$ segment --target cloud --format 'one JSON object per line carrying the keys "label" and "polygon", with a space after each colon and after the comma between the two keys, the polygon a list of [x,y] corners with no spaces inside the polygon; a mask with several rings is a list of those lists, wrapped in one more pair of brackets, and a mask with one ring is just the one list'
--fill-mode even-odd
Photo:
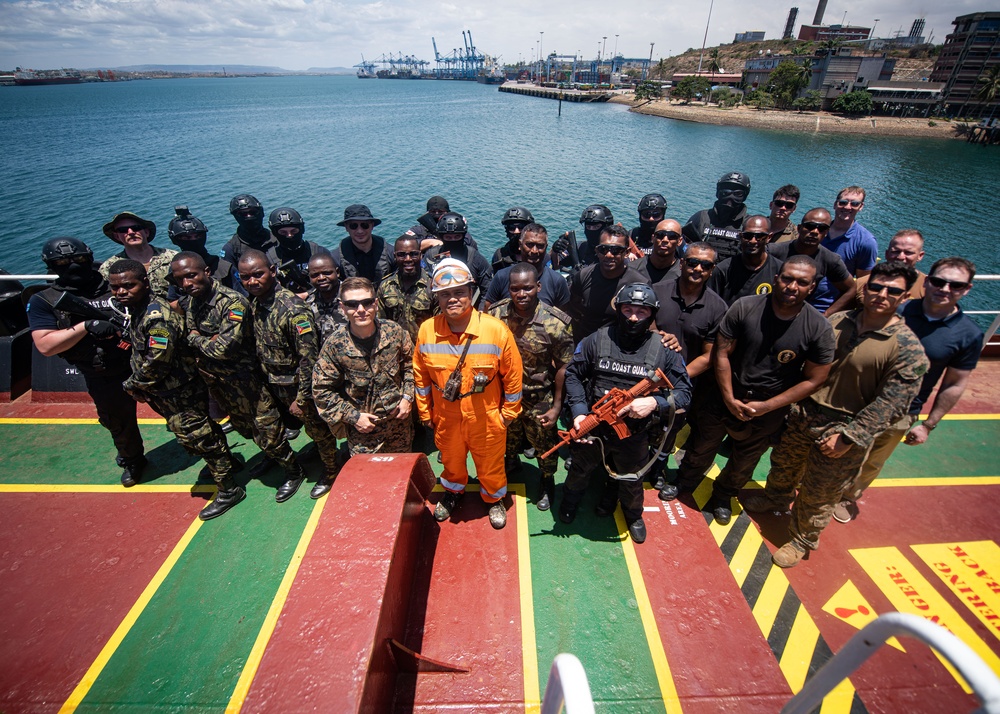
{"label": "cloud", "polygon": [[[442,55],[463,47],[462,30],[471,30],[477,49],[510,62],[531,61],[541,44],[543,52],[594,57],[600,44],[607,56],[615,49],[629,57],[648,57],[650,42],[654,42],[654,59],[701,46],[708,10],[706,4],[667,0],[626,0],[622,3],[520,0],[500,3],[477,0],[464,4],[440,0],[222,0],[0,0],[0,67],[95,67],[140,64],[252,64],[304,69],[313,66],[347,66],[391,52],[412,55],[433,62],[432,35]],[[926,31],[942,42],[955,16],[981,10],[980,0],[956,0],[944,9],[918,7],[905,0],[866,1],[849,5],[843,0],[827,5],[826,23],[846,22],[870,27],[878,17],[877,35],[907,34],[913,20],[926,9]],[[715,0],[707,44],[731,43],[734,34],[747,30],[765,30],[769,39],[780,36],[791,4]],[[799,4],[798,25],[812,20],[816,5]]]}

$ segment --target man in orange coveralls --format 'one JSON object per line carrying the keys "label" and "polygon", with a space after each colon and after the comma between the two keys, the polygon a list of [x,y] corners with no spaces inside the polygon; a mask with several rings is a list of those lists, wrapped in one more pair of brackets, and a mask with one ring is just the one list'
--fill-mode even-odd
{"label": "man in orange coveralls", "polygon": [[447,520],[464,494],[468,480],[467,455],[471,451],[480,485],[480,495],[489,508],[490,523],[496,530],[506,526],[506,509],[503,501],[507,488],[504,460],[507,426],[521,413],[522,362],[514,337],[502,321],[473,308],[472,293],[475,284],[468,265],[447,257],[437,265],[433,273],[432,288],[440,308],[440,314],[423,322],[419,330],[413,354],[416,401],[421,424],[434,430],[435,443],[440,451],[444,468],[441,480],[446,492],[433,512],[437,521]]}

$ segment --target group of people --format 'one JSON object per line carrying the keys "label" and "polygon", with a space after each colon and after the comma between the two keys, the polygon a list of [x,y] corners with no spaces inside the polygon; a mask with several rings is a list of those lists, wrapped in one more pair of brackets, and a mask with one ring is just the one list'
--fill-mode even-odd
{"label": "group of people", "polygon": [[[348,234],[331,250],[304,239],[305,221],[292,207],[273,210],[265,228],[262,204],[246,193],[229,204],[238,227],[218,257],[206,251],[207,227],[180,205],[167,231],[178,252],[152,246],[157,226],[131,212],[118,213],[103,229],[124,250],[96,268],[91,248],[73,237],[46,242],[42,259],[58,280],[28,302],[34,343],[44,355],[60,354],[77,367],[117,448],[124,487],[140,482],[146,464],[134,403],[147,402],[218,485],[218,496],[200,514],[205,520],[220,515],[246,497],[233,475],[243,465],[231,454],[217,413],[265,454],[251,478],[278,464],[285,472],[275,500],[291,499],[306,476],[289,441],[303,426],[318,450],[325,473],[311,490],[315,499],[327,492],[345,459],[357,453],[405,452],[433,437],[443,469],[435,519],[449,520],[467,489],[469,453],[492,527],[506,525],[507,476],[521,468],[521,452],[537,457],[541,476],[538,509],[556,507],[557,446],[568,468],[556,514],[572,524],[593,475],[602,483],[596,514],[609,517],[620,504],[632,540],[644,542],[643,489],[647,479],[667,501],[698,488],[726,440],[731,453],[704,508],[721,524],[731,520],[734,496],[750,511],[791,509],[788,541],[772,556],[777,566],[792,567],[817,544],[831,517],[847,523],[859,514],[858,501],[899,441],[920,445],[960,397],[978,357],[982,333],[957,305],[971,288],[975,266],[959,256],[939,259],[926,276],[915,269],[924,256],[921,233],[909,228],[893,236],[880,263],[875,238],[857,221],[866,193],[855,185],[841,190],[831,209],[811,208],[794,224],[800,191],[790,184],[775,190],[767,214],[748,215],[749,177],[732,171],[718,180],[715,205],[682,223],[668,217],[664,195],[648,194],[638,202],[639,226],[627,231],[603,204],[587,206],[580,218],[583,240],[570,230],[553,241],[525,207],[510,207],[500,219],[507,238],[488,260],[444,197],[432,196],[416,224],[391,243],[372,232],[381,223],[364,204],[350,205],[339,224]],[[767,487],[740,494],[767,448],[774,447]],[[690,429],[675,473],[666,462],[685,423]],[[69,306],[64,293],[105,316]],[[601,409],[609,394],[617,398],[613,413]]]}

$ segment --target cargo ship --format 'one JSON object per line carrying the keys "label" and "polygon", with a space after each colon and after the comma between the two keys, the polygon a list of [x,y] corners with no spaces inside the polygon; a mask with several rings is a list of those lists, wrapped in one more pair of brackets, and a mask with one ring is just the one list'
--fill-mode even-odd
{"label": "cargo ship", "polygon": [[14,84],[20,86],[35,86],[65,84],[77,84],[83,82],[83,76],[76,70],[59,69],[55,70],[34,70],[17,68],[14,74]]}

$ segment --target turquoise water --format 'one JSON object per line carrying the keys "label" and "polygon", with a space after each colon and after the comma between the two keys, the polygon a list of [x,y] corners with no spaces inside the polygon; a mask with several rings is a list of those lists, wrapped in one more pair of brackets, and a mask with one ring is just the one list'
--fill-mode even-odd
{"label": "turquoise water", "polygon": [[[748,204],[764,214],[773,188],[790,182],[804,193],[796,219],[810,206],[831,206],[838,188],[855,182],[869,191],[861,222],[875,233],[883,250],[895,229],[918,226],[927,236],[926,270],[934,258],[957,253],[973,258],[983,273],[1000,273],[997,244],[999,151],[955,141],[809,135],[700,125],[630,114],[623,106],[564,104],[559,118],[556,102],[501,93],[496,88],[465,82],[358,80],[353,77],[299,77],[162,80],[64,86],[0,88],[0,143],[4,180],[0,198],[0,265],[11,271],[40,271],[39,247],[46,238],[71,234],[86,240],[103,259],[115,249],[100,228],[117,210],[129,209],[154,220],[162,231],[156,243],[167,244],[166,229],[174,205],[186,203],[209,226],[209,247],[220,247],[235,229],[227,204],[235,193],[253,192],[268,210],[291,204],[305,216],[307,237],[330,247],[344,235],[335,224],[348,203],[366,203],[384,222],[376,231],[392,239],[414,223],[429,195],[442,194],[469,219],[471,233],[490,251],[504,239],[499,220],[506,207],[525,204],[552,233],[574,228],[585,205],[604,202],[627,227],[635,224],[637,199],[651,191],[668,197],[668,214],[683,220],[714,201],[714,183],[723,172],[736,169],[749,173],[754,186]],[[1000,303],[1000,285],[980,283],[967,300],[969,308],[988,309]]]}

